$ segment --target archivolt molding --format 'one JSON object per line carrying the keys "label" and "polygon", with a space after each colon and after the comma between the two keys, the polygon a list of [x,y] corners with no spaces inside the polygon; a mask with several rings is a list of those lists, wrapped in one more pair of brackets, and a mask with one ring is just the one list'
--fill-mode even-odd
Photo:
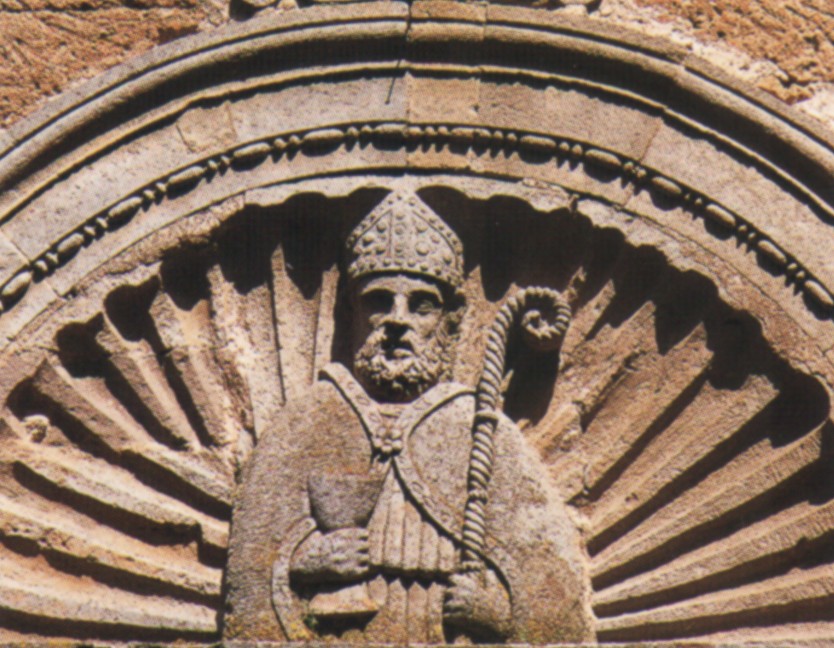
{"label": "archivolt molding", "polygon": [[724,240],[728,239],[754,253],[763,267],[784,277],[786,284],[802,294],[815,315],[831,319],[834,309],[834,297],[803,265],[752,224],[708,197],[631,159],[581,142],[551,137],[545,134],[447,124],[411,124],[391,122],[358,124],[299,132],[244,144],[161,178],[90,218],[6,282],[0,290],[2,312],[14,307],[32,284],[47,278],[83,249],[165,200],[174,200],[227,172],[240,173],[271,160],[291,158],[298,152],[313,153],[339,148],[368,147],[417,149],[425,146],[441,149],[447,146],[459,154],[532,156],[538,164],[582,164],[588,174],[618,178],[623,184],[651,192],[654,202],[669,210],[682,206],[692,217],[708,224],[707,231]]}
{"label": "archivolt molding", "polygon": [[[88,640],[218,640],[229,524],[240,467],[285,405],[307,397],[322,365],[344,359],[339,262],[343,234],[392,191],[412,191],[457,231],[465,249],[467,302],[454,377],[471,384],[484,359],[485,323],[519,287],[538,285],[561,292],[574,314],[552,375],[517,370],[506,388],[507,414],[519,422],[581,525],[598,641],[784,639],[805,626],[830,641],[834,488],[831,478],[834,275],[825,251],[834,223],[834,142],[759,95],[738,88],[679,49],[545,11],[447,2],[375,3],[311,8],[259,19],[165,47],[92,83],[9,133],[0,158],[0,331],[5,336],[0,384],[0,635],[5,641],[35,636]],[[187,121],[224,112],[236,127],[189,145]]]}
{"label": "archivolt molding", "polygon": [[[102,158],[141,133],[160,127],[201,102],[227,100],[276,87],[276,74],[293,86],[356,75],[363,67],[373,75],[446,75],[578,89],[625,102],[729,152],[796,196],[825,223],[834,222],[829,177],[834,161],[829,139],[799,117],[786,114],[775,102],[737,87],[683,50],[606,28],[601,23],[516,8],[431,2],[415,4],[411,11],[397,3],[373,3],[343,7],[322,7],[256,20],[164,48],[89,85],[12,130],[0,160],[0,206],[4,223],[12,223],[31,201],[91,161]],[[695,219],[703,219],[711,233],[755,253],[766,270],[784,277],[786,285],[802,295],[816,317],[831,319],[834,303],[829,279],[800,257],[807,245],[786,245],[791,229],[774,233],[716,196],[626,150],[559,133],[456,120],[435,124],[413,117],[408,105],[402,120],[373,120],[335,124],[326,122],[239,143],[174,169],[91,214],[79,214],[79,224],[15,267],[0,268],[0,308],[6,312],[25,300],[29,287],[49,277],[80,253],[153,206],[189,193],[219,176],[254,168],[267,160],[291,159],[297,153],[323,156],[334,149],[399,148],[407,152],[426,147],[466,156],[520,156],[540,165],[579,166],[592,176],[615,180],[637,191],[648,191],[661,209],[685,208]],[[293,70],[289,71],[279,60],[293,60]]]}
{"label": "archivolt molding", "polygon": [[[826,623],[831,613],[820,605],[818,588],[831,581],[830,564],[801,572],[804,558],[826,560],[832,504],[803,501],[829,466],[830,402],[819,379],[769,347],[754,319],[725,304],[721,281],[732,273],[728,259],[717,259],[708,276],[697,268],[709,254],[681,252],[696,246],[591,198],[573,206],[567,191],[453,174],[406,178],[358,174],[265,187],[243,201],[238,197],[167,226],[104,265],[84,281],[78,297],[21,337],[27,350],[0,380],[5,399],[0,415],[0,468],[16,471],[0,501],[0,533],[53,559],[48,569],[31,569],[32,559],[0,548],[0,560],[10,575],[3,583],[9,628],[64,637],[209,641],[216,638],[230,501],[235,490],[235,473],[253,437],[268,430],[274,411],[308,393],[313,375],[330,357],[338,273],[333,262],[340,246],[332,245],[302,273],[321,277],[319,289],[306,292],[292,278],[300,253],[292,238],[303,218],[318,211],[330,225],[362,215],[379,194],[407,187],[451,216],[466,204],[475,216],[464,242],[479,268],[465,279],[473,320],[497,311],[506,279],[518,279],[548,256],[562,261],[548,266],[555,286],[569,297],[575,314],[563,347],[561,369],[547,414],[525,430],[578,515],[585,517],[598,641],[685,639],[721,631],[724,620],[720,584],[728,572],[745,597],[756,587],[763,592],[740,606],[785,634],[798,614],[784,600]],[[535,255],[514,255],[506,236],[496,235],[499,251],[478,244],[480,234],[492,230],[495,197],[503,201],[505,224],[547,216]],[[76,606],[76,599],[58,594],[65,562],[95,581],[94,605]],[[483,360],[483,333],[471,319],[458,360],[465,380]],[[241,285],[234,271],[253,250],[229,244],[247,239],[246,230],[263,244]],[[739,517],[738,511],[763,521],[728,537],[721,531]],[[187,549],[172,557],[153,543],[152,531]],[[495,269],[509,262],[522,269],[496,281]],[[143,590],[159,596],[165,605],[141,606]],[[270,159],[250,147],[248,165]],[[741,337],[723,329],[728,321],[742,327]],[[384,143],[403,130],[388,129]],[[801,571],[784,575],[784,563]]]}

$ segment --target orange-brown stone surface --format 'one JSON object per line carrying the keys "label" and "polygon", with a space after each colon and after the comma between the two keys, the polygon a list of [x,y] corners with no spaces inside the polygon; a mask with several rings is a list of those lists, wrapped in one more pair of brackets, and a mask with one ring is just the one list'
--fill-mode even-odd
{"label": "orange-brown stone surface", "polygon": [[[53,96],[159,44],[221,24],[229,19],[228,3],[221,0],[0,0],[0,121],[4,127],[35,111],[47,97]],[[725,46],[753,60],[773,63],[764,74],[743,77],[790,104],[812,98],[821,83],[834,82],[834,10],[830,0],[611,0],[604,0],[602,7],[608,4],[626,8],[626,23],[639,28],[649,22],[660,23],[705,45]],[[746,64],[727,61],[728,68],[739,68]]]}
{"label": "orange-brown stone surface", "polygon": [[813,91],[811,87],[814,83],[834,81],[834,4],[829,0],[687,0],[683,1],[657,0],[636,0],[639,6],[659,8],[665,18],[679,18],[692,27],[694,34],[699,40],[723,43],[742,51],[754,59],[761,59],[775,63],[777,70],[759,81],[760,87],[789,103],[812,97]]}
{"label": "orange-brown stone surface", "polygon": [[[181,648],[288,638],[318,648],[346,645],[441,643],[459,638],[539,644],[595,641],[611,645],[834,646],[834,478],[834,269],[830,252],[834,214],[834,143],[794,120],[782,106],[738,90],[709,65],[670,65],[670,51],[609,27],[624,24],[672,40],[676,62],[700,56],[752,83],[783,72],[729,44],[697,38],[691,22],[633,0],[606,0],[593,19],[550,20],[549,10],[455,2],[380,2],[320,6],[184,37],[106,75],[98,94],[57,100],[70,108],[37,130],[24,121],[0,137],[0,295],[0,642],[77,647],[83,642],[144,642]],[[541,61],[556,61],[575,78],[544,83]],[[488,53],[493,72],[485,73],[475,48]],[[833,94],[821,82],[811,102]]]}
{"label": "orange-brown stone surface", "polygon": [[205,0],[1,0],[0,9],[0,125],[7,125],[33,112],[46,98],[57,94],[155,46],[198,31],[218,21],[216,8]]}

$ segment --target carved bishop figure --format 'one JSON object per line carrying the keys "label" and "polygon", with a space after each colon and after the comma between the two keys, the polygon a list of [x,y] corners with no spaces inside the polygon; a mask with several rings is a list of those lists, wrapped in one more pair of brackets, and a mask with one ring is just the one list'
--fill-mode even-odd
{"label": "carved bishop figure", "polygon": [[456,234],[415,195],[391,195],[360,223],[348,240],[349,263],[347,267],[353,366],[328,365],[306,399],[288,405],[257,447],[246,470],[233,518],[224,631],[229,639],[300,640],[322,637],[360,643],[443,643],[464,636],[473,641],[549,643],[585,641],[591,638],[587,588],[577,532],[559,496],[549,488],[543,467],[514,424],[499,414],[494,433],[494,464],[489,484],[480,572],[462,571],[461,558],[475,400],[472,390],[449,379],[463,309],[463,248]]}

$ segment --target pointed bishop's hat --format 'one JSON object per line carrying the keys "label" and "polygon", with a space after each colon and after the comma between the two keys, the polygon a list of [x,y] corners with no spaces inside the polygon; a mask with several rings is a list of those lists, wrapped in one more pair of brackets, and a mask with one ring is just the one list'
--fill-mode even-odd
{"label": "pointed bishop's hat", "polygon": [[348,277],[353,280],[373,274],[399,272],[429,277],[457,289],[463,282],[463,249],[459,238],[444,221],[413,193],[395,193],[390,195],[362,220],[349,236],[346,244],[349,256]]}

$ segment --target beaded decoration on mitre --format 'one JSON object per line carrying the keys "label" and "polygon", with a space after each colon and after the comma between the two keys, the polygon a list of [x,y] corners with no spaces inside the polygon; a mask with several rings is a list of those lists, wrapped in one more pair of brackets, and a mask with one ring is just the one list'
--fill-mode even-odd
{"label": "beaded decoration on mitre", "polygon": [[347,248],[351,259],[348,269],[348,276],[352,279],[384,272],[402,272],[430,277],[454,288],[460,287],[463,280],[463,250],[461,242],[448,225],[414,194],[392,194],[359,223],[347,240]]}

